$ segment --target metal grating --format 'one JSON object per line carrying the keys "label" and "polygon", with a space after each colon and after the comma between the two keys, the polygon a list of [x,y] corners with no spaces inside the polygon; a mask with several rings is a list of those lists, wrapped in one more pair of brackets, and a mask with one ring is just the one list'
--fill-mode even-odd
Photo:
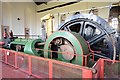
{"label": "metal grating", "polygon": [[31,62],[32,60],[32,74],[34,74],[38,76],[41,76],[43,78],[49,78],[49,65],[48,61],[47,61],[40,59],[32,58]]}
{"label": "metal grating", "polygon": [[3,60],[5,63],[5,50],[1,50],[2,55],[1,53],[2,62]]}
{"label": "metal grating", "polygon": [[120,78],[120,62],[116,62],[108,61],[104,61],[104,78]]}
{"label": "metal grating", "polygon": [[82,70],[81,69],[73,68],[68,66],[62,65],[55,63],[53,63],[53,78],[82,78]]}
{"label": "metal grating", "polygon": [[14,52],[6,51],[6,54],[8,59],[8,63],[12,65],[15,65],[15,53]]}
{"label": "metal grating", "polygon": [[[6,55],[3,56],[5,60],[3,61],[7,64],[8,64],[12,65],[15,68],[20,70],[28,74],[29,75],[31,75],[37,78],[70,78],[68,79],[73,78],[92,78],[91,71],[91,69],[85,68],[84,66],[84,68],[81,66],[72,64],[59,61],[50,59],[43,58],[41,57],[33,56],[26,54],[20,53],[22,52],[18,52],[7,50],[3,50],[3,53],[1,53]],[[9,52],[9,54],[6,53]]]}
{"label": "metal grating", "polygon": [[21,54],[17,55],[17,64],[18,68],[22,69],[23,70],[28,71],[29,70],[28,65],[28,57],[27,56],[19,55]]}

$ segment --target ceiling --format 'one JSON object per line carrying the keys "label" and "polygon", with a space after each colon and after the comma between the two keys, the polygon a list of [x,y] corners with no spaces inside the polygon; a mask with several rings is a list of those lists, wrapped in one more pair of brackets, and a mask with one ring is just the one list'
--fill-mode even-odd
{"label": "ceiling", "polygon": [[[51,1],[56,2],[54,1],[58,2],[65,1],[63,0],[33,0],[36,4],[37,5],[46,4]],[[65,2],[78,2],[83,0],[68,0]]]}
{"label": "ceiling", "polygon": [[47,2],[52,1],[50,0],[32,0],[37,4],[35,5],[47,4]]}

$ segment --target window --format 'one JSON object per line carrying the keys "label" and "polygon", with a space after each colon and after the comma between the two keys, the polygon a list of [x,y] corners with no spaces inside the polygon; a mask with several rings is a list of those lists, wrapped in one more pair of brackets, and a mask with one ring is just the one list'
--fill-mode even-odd
{"label": "window", "polygon": [[112,27],[117,30],[118,26],[118,18],[113,18],[112,21]]}

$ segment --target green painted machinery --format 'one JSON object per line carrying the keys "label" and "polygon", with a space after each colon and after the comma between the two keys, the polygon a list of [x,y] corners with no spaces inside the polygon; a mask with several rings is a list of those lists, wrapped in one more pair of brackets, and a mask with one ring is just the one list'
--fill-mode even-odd
{"label": "green painted machinery", "polygon": [[23,52],[29,54],[39,56],[43,55],[43,51],[39,50],[34,49],[37,48],[43,49],[44,47],[44,45],[43,44],[38,46],[38,44],[44,42],[40,39],[27,39],[19,38],[17,39],[16,39],[12,42],[10,44],[10,49]]}
{"label": "green painted machinery", "polygon": [[[72,63],[74,64],[85,65],[85,55],[88,55],[89,53],[89,49],[87,44],[83,37],[78,34],[73,32],[71,33],[72,32],[62,31],[58,31],[54,33],[50,36],[48,38],[46,41],[44,48],[44,57],[47,58],[51,58],[59,60],[66,62]],[[48,50],[57,51],[59,52],[47,52]],[[88,63],[90,59],[89,59],[90,57],[88,56],[86,60],[87,60]],[[60,53],[63,52],[65,53]],[[52,53],[52,57],[51,55]],[[86,65],[88,65],[87,63]]]}
{"label": "green painted machinery", "polygon": [[[86,63],[93,63],[91,62],[90,61],[90,56],[87,56],[90,52],[89,51],[88,45],[83,37],[78,34],[79,33],[64,31],[58,31],[56,32],[55,32],[51,35],[50,35],[46,41],[47,42],[44,42],[40,39],[21,39],[19,38],[14,41],[10,43],[10,49],[23,52],[27,54],[38,56],[44,57],[46,58],[50,58],[61,61],[66,62],[67,62],[80,65],[87,65],[85,66],[91,65]],[[86,55],[87,57],[85,58]]]}

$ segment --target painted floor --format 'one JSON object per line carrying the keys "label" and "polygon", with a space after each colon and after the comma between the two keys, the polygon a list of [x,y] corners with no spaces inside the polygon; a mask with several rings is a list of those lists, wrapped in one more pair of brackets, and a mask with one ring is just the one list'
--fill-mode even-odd
{"label": "painted floor", "polygon": [[[5,64],[5,63],[0,62],[1,63],[0,66],[2,66],[2,68],[0,68],[0,71],[2,71],[2,78],[35,78],[33,76],[30,76],[27,73],[25,73],[19,70],[19,69],[15,69],[15,68],[9,65]],[[2,69],[2,70],[1,70]]]}

